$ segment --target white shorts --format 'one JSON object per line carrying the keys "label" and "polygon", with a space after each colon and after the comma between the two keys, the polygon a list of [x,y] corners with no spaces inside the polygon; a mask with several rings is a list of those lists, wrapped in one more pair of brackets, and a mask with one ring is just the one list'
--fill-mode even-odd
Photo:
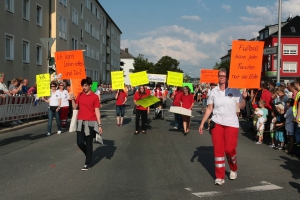
{"label": "white shorts", "polygon": [[294,132],[286,131],[287,136],[293,136],[294,134]]}

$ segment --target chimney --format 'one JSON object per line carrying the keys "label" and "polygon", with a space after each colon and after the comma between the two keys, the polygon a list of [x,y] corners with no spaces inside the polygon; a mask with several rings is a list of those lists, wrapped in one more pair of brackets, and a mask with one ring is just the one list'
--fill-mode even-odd
{"label": "chimney", "polygon": [[128,48],[125,48],[125,52],[128,53],[129,53]]}

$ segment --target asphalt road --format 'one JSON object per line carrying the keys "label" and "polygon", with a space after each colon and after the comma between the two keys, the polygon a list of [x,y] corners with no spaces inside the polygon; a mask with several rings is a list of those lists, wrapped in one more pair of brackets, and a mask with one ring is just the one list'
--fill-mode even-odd
{"label": "asphalt road", "polygon": [[[200,107],[196,104],[193,115],[190,134],[185,136],[179,131],[173,130],[172,122],[174,114],[166,112],[164,120],[149,121],[149,129],[146,134],[134,135],[134,117],[132,113],[132,98],[129,98],[124,127],[116,127],[114,102],[106,105],[101,109],[103,129],[104,146],[94,143],[93,167],[87,172],[81,171],[85,158],[76,145],[76,133],[65,132],[60,135],[55,134],[49,137],[46,136],[46,123],[0,135],[0,199],[123,199],[135,199],[139,200],[150,199],[177,199],[181,200],[190,199],[286,199],[300,199],[300,160],[290,156],[281,151],[271,149],[266,145],[255,145],[251,139],[252,134],[243,130],[248,127],[245,121],[241,121],[238,149],[238,178],[234,181],[230,181],[227,177],[223,186],[214,186],[214,163],[213,152],[210,134],[199,135],[198,128],[202,116],[199,112]],[[52,130],[56,131],[55,122]],[[152,111],[149,120],[154,115]],[[227,165],[227,175],[229,170]]]}

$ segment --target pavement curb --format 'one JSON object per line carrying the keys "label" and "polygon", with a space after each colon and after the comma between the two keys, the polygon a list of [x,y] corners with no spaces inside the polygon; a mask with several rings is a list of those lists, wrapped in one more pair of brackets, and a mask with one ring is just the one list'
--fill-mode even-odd
{"label": "pavement curb", "polygon": [[33,121],[29,122],[26,122],[23,124],[18,125],[10,127],[0,127],[0,134],[8,133],[9,132],[16,131],[21,129],[28,128],[28,127],[36,125],[47,122],[49,120],[47,119],[40,119],[38,120]]}

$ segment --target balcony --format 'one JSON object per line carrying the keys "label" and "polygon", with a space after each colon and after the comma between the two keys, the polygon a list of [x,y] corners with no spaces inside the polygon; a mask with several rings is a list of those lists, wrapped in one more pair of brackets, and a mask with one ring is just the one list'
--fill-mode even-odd
{"label": "balcony", "polygon": [[110,31],[111,30],[107,29],[107,36],[110,37]]}
{"label": "balcony", "polygon": [[111,71],[111,67],[110,64],[107,64],[106,70],[109,71]]}
{"label": "balcony", "polygon": [[107,46],[107,54],[110,54],[110,48],[111,47]]}

